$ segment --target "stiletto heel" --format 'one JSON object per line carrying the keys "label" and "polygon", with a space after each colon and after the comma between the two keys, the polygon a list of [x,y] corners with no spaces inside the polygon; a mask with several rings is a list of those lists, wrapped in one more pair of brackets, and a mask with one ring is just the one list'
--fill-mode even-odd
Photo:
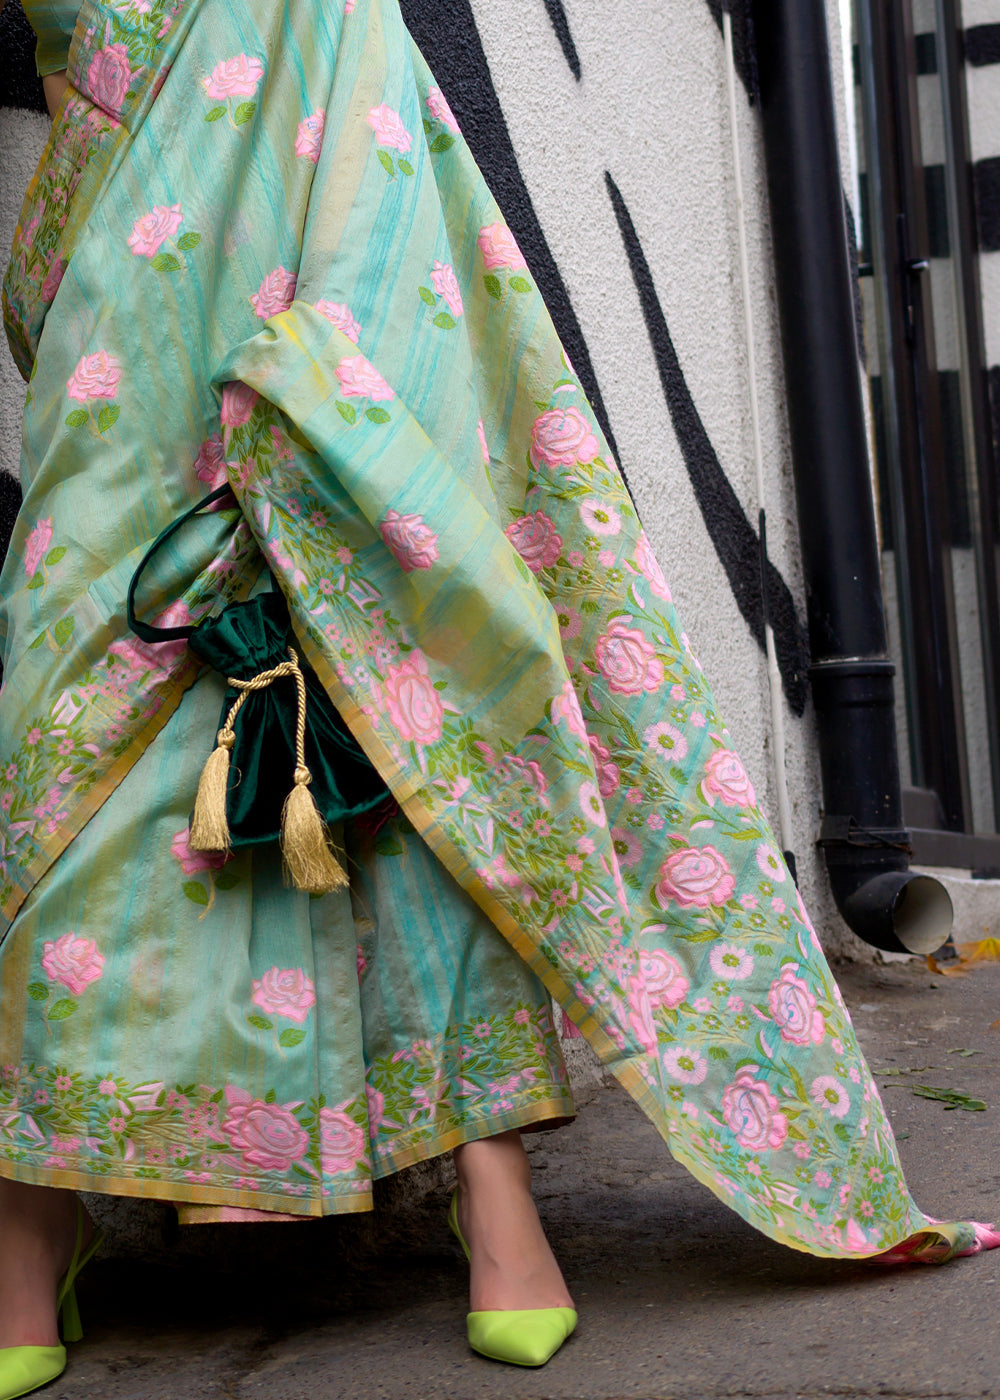
{"label": "stiletto heel", "polygon": [[[0,1348],[0,1400],[15,1400],[47,1384],[59,1376],[66,1367],[66,1346],[61,1343],[55,1346],[27,1346]],[[77,1225],[75,1246],[70,1265],[58,1285],[56,1302],[57,1312],[61,1317],[63,1342],[78,1342],[83,1336],[74,1280],[97,1250],[103,1237],[97,1230],[87,1247],[83,1249],[83,1237],[85,1218],[82,1204],[77,1200]]]}
{"label": "stiletto heel", "polygon": [[[470,1346],[478,1353],[490,1359],[523,1366],[538,1367],[547,1363],[573,1332],[577,1324],[577,1312],[570,1307],[540,1309],[476,1311],[467,1313],[467,1333]],[[470,1252],[457,1220],[457,1192],[452,1195],[447,1220],[467,1259],[471,1262]]]}

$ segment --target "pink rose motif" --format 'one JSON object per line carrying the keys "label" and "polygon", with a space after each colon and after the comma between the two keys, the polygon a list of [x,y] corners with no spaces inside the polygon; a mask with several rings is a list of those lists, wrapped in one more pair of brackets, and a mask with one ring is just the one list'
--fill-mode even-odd
{"label": "pink rose motif", "polygon": [[29,579],[33,577],[49,548],[52,537],[52,517],[38,520],[30,532],[25,543],[24,556],[24,566],[26,575]]}
{"label": "pink rose motif", "polygon": [[563,684],[560,694],[553,698],[551,706],[551,720],[554,725],[565,724],[570,733],[581,739],[587,739],[588,737],[578,698],[571,680],[567,679]]}
{"label": "pink rose motif", "polygon": [[784,1143],[788,1130],[787,1118],[778,1109],[778,1099],[770,1093],[765,1082],[754,1079],[756,1066],[744,1065],[737,1072],[733,1083],[723,1090],[723,1114],[726,1122],[742,1146],[752,1151],[775,1150]]}
{"label": "pink rose motif", "polygon": [[315,309],[329,321],[337,329],[355,344],[359,341],[361,327],[354,317],[350,307],[345,304],[337,303],[326,300],[321,300],[315,304]]}
{"label": "pink rose motif", "polygon": [[655,1051],[657,1047],[657,1034],[652,1011],[652,1007],[642,979],[633,977],[629,979],[627,986],[627,998],[630,1011],[628,1018],[629,1025],[639,1044],[647,1052]]}
{"label": "pink rose motif", "polygon": [[81,995],[90,983],[100,979],[105,960],[93,940],[66,933],[56,940],[43,944],[42,966],[50,980],[66,987],[74,995]]}
{"label": "pink rose motif", "polygon": [[386,700],[390,718],[403,740],[423,745],[435,742],[441,737],[444,710],[439,697],[429,677],[426,659],[418,649],[410,652],[403,663],[389,667],[385,681]]}
{"label": "pink rose motif", "polygon": [[372,398],[373,402],[391,400],[395,397],[394,391],[365,357],[360,355],[342,358],[335,370],[344,397],[356,396]]}
{"label": "pink rose motif", "polygon": [[621,694],[634,695],[657,690],[663,681],[663,664],[655,654],[654,649],[639,629],[629,627],[627,619],[617,618],[598,640],[594,649],[597,664],[611,691]]}
{"label": "pink rose motif", "polygon": [[330,1174],[352,1171],[367,1159],[367,1144],[364,1132],[345,1112],[323,1107],[320,1111],[319,1131],[321,1164],[324,1172]]}
{"label": "pink rose motif", "polygon": [[542,509],[530,514],[524,515],[507,527],[504,533],[524,562],[533,573],[538,574],[542,569],[553,566],[560,556],[563,544],[562,538],[557,534],[552,520]]}
{"label": "pink rose motif", "polygon": [[689,989],[689,981],[683,977],[680,965],[675,958],[664,951],[658,949],[639,953],[639,968],[652,1005],[675,1009],[683,1003]]}
{"label": "pink rose motif", "polygon": [[175,834],[171,846],[171,854],[180,864],[184,874],[190,876],[205,870],[221,869],[231,857],[227,852],[205,852],[193,850],[190,846],[190,833],[187,827]]}
{"label": "pink rose motif", "polygon": [[261,319],[267,319],[288,309],[295,297],[296,283],[296,275],[279,266],[271,271],[261,282],[258,292],[250,296],[250,302],[254,306],[256,316]]}
{"label": "pink rose motif", "polygon": [[735,887],[735,880],[724,858],[711,846],[699,847],[685,847],[675,850],[660,866],[660,878],[655,888],[656,897],[663,908],[672,901],[683,907],[694,907],[706,909],[710,906],[722,907],[731,896]]}
{"label": "pink rose motif", "polygon": [[224,426],[235,428],[245,425],[250,419],[259,396],[254,389],[239,381],[232,381],[225,384],[222,389],[221,422]]}
{"label": "pink rose motif", "polygon": [[535,467],[567,468],[592,462],[599,454],[599,445],[586,418],[574,406],[566,409],[550,409],[543,413],[534,421],[531,432],[530,458]]}
{"label": "pink rose motif", "polygon": [[241,1153],[244,1164],[263,1170],[285,1172],[305,1155],[309,1145],[309,1136],[295,1118],[290,1106],[255,1100],[246,1092],[229,1088],[227,1092],[227,1115],[222,1127],[233,1148]]}
{"label": "pink rose motif", "polygon": [[433,117],[444,124],[456,135],[460,134],[460,128],[445,97],[438,87],[434,86],[429,89],[426,100],[426,104]]}
{"label": "pink rose motif", "polygon": [[97,51],[92,58],[87,71],[87,82],[88,94],[97,105],[112,115],[118,115],[128,92],[132,75],[129,63],[128,48],[122,44],[114,44]]}
{"label": "pink rose motif", "polygon": [[378,528],[383,540],[404,571],[429,570],[438,559],[437,541],[438,537],[424,522],[420,515],[412,514],[401,515],[394,510],[389,510]]}
{"label": "pink rose motif", "polygon": [[117,391],[122,371],[120,361],[103,350],[82,356],[67,383],[68,396],[80,402],[97,399],[113,399]]}
{"label": "pink rose motif", "polygon": [[[755,854],[758,867],[764,877],[777,883],[783,883],[786,879],[786,867],[777,852],[768,843],[762,843],[756,849]],[[804,920],[807,924],[809,920]]]}
{"label": "pink rose motif", "polygon": [[453,266],[435,260],[430,276],[436,292],[443,297],[455,319],[463,315],[464,308],[460,290]]}
{"label": "pink rose motif", "polygon": [[299,123],[294,149],[297,156],[308,159],[315,165],[318,161],[322,144],[325,121],[325,110],[318,109]]}
{"label": "pink rose motif", "polygon": [[610,750],[600,744],[595,736],[588,734],[587,738],[598,779],[598,787],[602,798],[607,800],[617,789],[620,782],[620,767],[611,760]]}
{"label": "pink rose motif", "polygon": [[47,274],[42,287],[42,300],[46,305],[51,304],[60,285],[66,270],[67,262],[60,258],[56,258]]}
{"label": "pink rose motif", "polygon": [[175,236],[183,220],[180,204],[176,203],[171,206],[154,206],[152,210],[135,221],[132,233],[128,237],[127,243],[134,256],[154,257],[164,240]]}
{"label": "pink rose motif", "polygon": [[282,969],[275,966],[253,981],[252,1001],[267,1014],[283,1016],[300,1024],[305,1021],[316,1000],[314,985],[302,969]]}
{"label": "pink rose motif", "polygon": [[741,761],[736,753],[725,749],[713,751],[706,764],[706,772],[701,784],[702,794],[706,803],[713,806],[717,797],[727,806],[754,807],[756,793]]}
{"label": "pink rose motif", "polygon": [[816,1000],[804,979],[798,976],[796,965],[786,965],[782,970],[780,977],[771,984],[768,997],[768,1004],[773,1018],[780,1030],[781,1038],[792,1044],[803,1046],[810,1043],[821,1044],[825,1034],[825,1022],[822,1012],[817,1009]]}
{"label": "pink rose motif", "polygon": [[220,434],[215,434],[202,443],[193,465],[195,473],[199,480],[212,488],[222,485],[227,480],[226,462]]}
{"label": "pink rose motif", "polygon": [[376,140],[379,146],[394,148],[404,155],[411,149],[412,137],[400,118],[400,113],[383,103],[369,110],[367,120],[375,134]]}
{"label": "pink rose motif", "polygon": [[485,269],[490,272],[501,267],[514,272],[527,269],[527,265],[509,228],[502,222],[497,222],[480,229],[477,239],[478,245],[483,255]]}
{"label": "pink rose motif", "polygon": [[203,79],[203,85],[209,97],[218,101],[226,101],[232,97],[252,97],[265,71],[260,61],[245,54],[241,53],[230,59],[221,61],[214,67],[209,78]]}
{"label": "pink rose motif", "polygon": [[642,530],[637,544],[635,558],[637,566],[644,577],[649,583],[654,594],[666,601],[671,601],[671,593],[645,532]]}

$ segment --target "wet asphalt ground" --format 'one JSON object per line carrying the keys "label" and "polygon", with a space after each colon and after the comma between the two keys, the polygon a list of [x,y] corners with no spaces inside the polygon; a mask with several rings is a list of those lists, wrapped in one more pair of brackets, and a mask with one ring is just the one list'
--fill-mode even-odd
{"label": "wet asphalt ground", "polygon": [[[447,1178],[443,1167],[426,1167],[383,1190],[375,1215],[311,1224],[177,1228],[161,1207],[116,1204],[106,1220],[109,1242],[80,1285],[86,1339],[71,1350],[69,1369],[43,1394],[53,1400],[258,1400],[658,1400],[748,1396],[782,1400],[827,1396],[954,1400],[1000,1395],[1000,1250],[946,1266],[887,1270],[820,1261],[781,1247],[754,1232],[675,1165],[654,1130],[618,1087],[595,1084],[583,1093],[579,1119],[569,1128],[529,1139],[539,1208],[580,1310],[579,1331],[545,1369],[529,1372],[484,1361],[468,1351],[464,1336],[464,1264],[446,1228]],[[843,967],[837,970],[869,1059],[880,1075],[913,1192],[925,1212],[943,1217],[1000,1217],[1000,1031],[988,1029],[1000,1016],[1000,963],[985,964],[962,976],[942,977],[914,962]],[[952,1110],[912,1092],[916,1083],[958,1090],[987,1102],[986,1111]]]}

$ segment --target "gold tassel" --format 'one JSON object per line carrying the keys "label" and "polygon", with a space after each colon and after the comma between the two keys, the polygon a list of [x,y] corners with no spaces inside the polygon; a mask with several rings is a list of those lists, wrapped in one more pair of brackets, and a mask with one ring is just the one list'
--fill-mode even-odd
{"label": "gold tassel", "polygon": [[204,767],[199,783],[191,825],[189,840],[190,847],[195,850],[213,852],[228,852],[231,844],[226,811],[226,802],[231,750],[236,740],[229,724],[218,732],[217,742]]}
{"label": "gold tassel", "polygon": [[312,894],[322,894],[348,887],[348,876],[328,845],[326,829],[309,787],[311,774],[308,768],[300,764],[295,771],[294,785],[284,805],[281,821],[281,843],[287,875],[294,887]]}

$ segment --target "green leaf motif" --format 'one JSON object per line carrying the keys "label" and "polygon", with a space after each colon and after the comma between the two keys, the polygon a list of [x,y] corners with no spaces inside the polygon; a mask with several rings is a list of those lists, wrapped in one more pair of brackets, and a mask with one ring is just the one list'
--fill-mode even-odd
{"label": "green leaf motif", "polygon": [[71,1016],[78,1009],[78,1003],[70,998],[65,998],[58,1001],[53,1005],[48,1014],[47,1018],[49,1021],[62,1020]]}
{"label": "green leaf motif", "polygon": [[60,562],[67,552],[66,547],[62,546],[58,546],[49,552],[45,559],[46,566],[51,567]]}
{"label": "green leaf motif", "polygon": [[443,153],[452,147],[455,142],[454,136],[449,133],[442,133],[435,138],[431,143],[429,148],[432,153]]}
{"label": "green leaf motif", "polygon": [[354,407],[339,400],[336,405],[338,411],[343,419],[349,424],[353,425],[356,421],[356,411]]}
{"label": "green leaf motif", "polygon": [[305,1038],[306,1032],[299,1028],[289,1028],[281,1032],[279,1039],[279,1045],[284,1048],[292,1048],[300,1044]]}
{"label": "green leaf motif", "polygon": [[456,324],[455,320],[449,313],[442,311],[433,318],[433,324],[442,329],[449,330],[454,328]]}
{"label": "green leaf motif", "polygon": [[240,104],[236,109],[234,116],[234,121],[237,126],[243,125],[249,122],[252,118],[256,110],[256,102],[249,101]]}
{"label": "green leaf motif", "polygon": [[40,633],[30,645],[27,649],[29,651],[36,649],[42,645],[45,639],[45,633]]}
{"label": "green leaf motif", "polygon": [[190,901],[200,906],[207,906],[209,901],[207,892],[203,884],[198,881],[187,881],[183,886],[183,893]]}
{"label": "green leaf motif", "polygon": [[215,122],[225,115],[226,106],[220,105],[211,109],[204,117],[205,122]]}
{"label": "green leaf motif", "polygon": [[264,1031],[273,1029],[274,1022],[258,1014],[250,1014],[247,1018],[249,1024],[257,1029]]}
{"label": "green leaf motif", "polygon": [[241,882],[241,876],[233,872],[223,869],[214,875],[214,883],[217,890],[224,892],[234,888]]}
{"label": "green leaf motif", "polygon": [[436,302],[435,294],[426,286],[422,285],[418,287],[418,293],[421,299],[429,306],[434,306]]}
{"label": "green leaf motif", "polygon": [[182,234],[177,243],[177,247],[181,250],[186,251],[194,248],[201,242],[201,234],[193,231]]}
{"label": "green leaf motif", "polygon": [[365,415],[367,419],[376,424],[383,424],[390,421],[390,415],[386,410],[376,407],[371,407],[366,410]]}
{"label": "green leaf motif", "polygon": [[399,170],[405,175],[412,176],[414,172],[414,168],[410,162],[404,158],[400,158],[399,163]]}
{"label": "green leaf motif", "polygon": [[158,253],[151,261],[150,265],[152,269],[158,272],[171,272],[179,270],[181,264],[179,260],[175,255],[168,253]]}
{"label": "green leaf motif", "polygon": [[120,406],[116,404],[109,404],[100,410],[98,417],[98,430],[102,434],[109,430],[118,420],[120,413]]}
{"label": "green leaf motif", "polygon": [[269,1104],[276,1102],[276,1090],[272,1088],[267,1091],[264,1098],[264,1102]]}
{"label": "green leaf motif", "polygon": [[89,416],[88,412],[82,409],[76,409],[69,414],[65,420],[65,424],[71,428],[77,428],[85,426],[89,420]]}
{"label": "green leaf motif", "polygon": [[45,579],[41,573],[36,573],[27,585],[28,590],[32,590],[44,587]]}
{"label": "green leaf motif", "polygon": [[43,1001],[47,999],[49,994],[49,988],[45,983],[36,982],[28,985],[27,990],[29,997],[35,1001]]}
{"label": "green leaf motif", "polygon": [[496,300],[501,300],[503,296],[503,288],[500,280],[495,274],[491,273],[484,276],[484,285],[486,290],[490,297]]}
{"label": "green leaf motif", "polygon": [[511,289],[518,293],[525,294],[531,292],[532,286],[530,282],[525,278],[518,275],[514,275],[509,278],[509,285]]}
{"label": "green leaf motif", "polygon": [[380,149],[377,153],[378,160],[391,178],[395,178],[396,173],[394,163],[392,159],[386,151]]}
{"label": "green leaf motif", "polygon": [[55,626],[53,630],[53,637],[58,647],[63,648],[69,640],[73,634],[75,623],[75,617],[72,615],[67,615],[61,619]]}

